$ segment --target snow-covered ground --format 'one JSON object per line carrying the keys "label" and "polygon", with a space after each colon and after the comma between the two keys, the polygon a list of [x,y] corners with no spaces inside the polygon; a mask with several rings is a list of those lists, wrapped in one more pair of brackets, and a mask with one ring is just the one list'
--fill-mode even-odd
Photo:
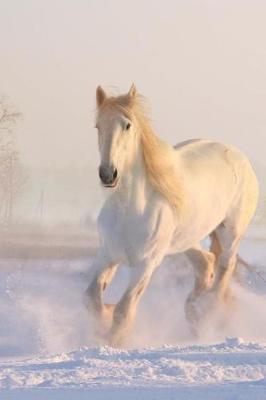
{"label": "snow-covered ground", "polygon": [[[0,319],[0,398],[5,400],[12,399],[118,399],[196,399],[235,400],[239,399],[266,400],[266,253],[264,235],[255,236],[252,232],[252,239],[247,239],[242,243],[241,256],[256,267],[249,271],[239,266],[239,275],[232,287],[236,300],[225,318],[218,310],[207,318],[201,329],[201,335],[197,341],[191,337],[185,319],[183,309],[185,298],[192,284],[191,268],[182,257],[167,261],[158,269],[141,303],[135,327],[125,349],[113,349],[100,342],[94,333],[94,323],[83,306],[82,295],[88,280],[89,262],[84,260],[58,261],[32,260],[1,260],[0,281]],[[106,293],[107,301],[117,301],[127,281],[127,268],[121,268],[118,277]]]}

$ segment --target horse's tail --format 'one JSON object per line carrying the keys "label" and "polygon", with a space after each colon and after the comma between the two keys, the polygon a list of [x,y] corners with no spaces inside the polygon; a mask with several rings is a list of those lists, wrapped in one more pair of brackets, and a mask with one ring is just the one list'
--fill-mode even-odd
{"label": "horse's tail", "polygon": [[[266,279],[264,277],[255,265],[253,265],[245,260],[238,254],[237,257],[237,266],[240,265],[246,268],[248,272],[250,272],[254,273],[262,280],[266,283]],[[237,280],[238,280],[241,282],[240,274],[239,276],[238,268],[236,268],[235,273]]]}
{"label": "horse's tail", "polygon": [[237,264],[244,266],[249,272],[253,272],[256,268],[256,267],[245,260],[238,254],[237,257]]}

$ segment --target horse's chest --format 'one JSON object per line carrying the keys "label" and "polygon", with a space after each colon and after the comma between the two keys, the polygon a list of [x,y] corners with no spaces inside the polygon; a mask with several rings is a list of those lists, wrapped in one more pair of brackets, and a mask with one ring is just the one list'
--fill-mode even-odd
{"label": "horse's chest", "polygon": [[147,248],[153,243],[154,247],[156,244],[158,233],[158,216],[156,213],[145,215],[139,215],[127,209],[111,209],[113,210],[103,209],[99,217],[99,223],[100,235],[104,237],[106,246],[108,247],[109,252],[114,258],[118,257],[126,262],[139,257],[146,252]]}

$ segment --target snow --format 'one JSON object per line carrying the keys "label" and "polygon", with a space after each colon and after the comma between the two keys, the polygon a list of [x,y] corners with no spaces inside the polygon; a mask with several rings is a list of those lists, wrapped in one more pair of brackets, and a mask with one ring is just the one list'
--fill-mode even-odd
{"label": "snow", "polygon": [[[12,399],[96,399],[145,399],[149,400],[166,399],[211,400],[266,399],[266,315],[265,310],[266,284],[261,277],[266,277],[264,261],[266,240],[253,236],[244,241],[241,250],[242,257],[256,265],[252,272],[240,267],[240,282],[235,282],[232,287],[235,297],[234,307],[228,311],[226,321],[223,314],[210,315],[203,325],[200,337],[196,341],[190,335],[183,312],[184,301],[192,283],[190,267],[182,257],[165,262],[157,272],[140,305],[138,316],[134,330],[125,349],[110,348],[94,335],[94,322],[88,315],[82,303],[82,294],[86,287],[89,271],[87,260],[1,260],[0,292],[1,296],[0,315],[0,398],[5,400]],[[122,268],[116,280],[106,295],[108,301],[117,301],[127,280],[127,268]]]}
{"label": "snow", "polygon": [[223,343],[212,345],[179,347],[181,346],[165,346],[151,349],[128,350],[114,349],[109,347],[85,348],[68,353],[63,353],[59,355],[38,357],[2,362],[1,366],[0,381],[1,389],[14,389],[9,394],[26,393],[28,399],[31,394],[50,393],[56,394],[65,398],[66,389],[75,394],[75,398],[83,398],[81,393],[86,393],[87,398],[115,398],[119,395],[125,398],[175,398],[178,393],[178,398],[199,398],[201,392],[206,399],[211,394],[215,394],[216,399],[223,398],[234,399],[241,398],[262,398],[266,385],[266,346],[255,343],[245,343],[241,340],[235,339],[228,339]]}

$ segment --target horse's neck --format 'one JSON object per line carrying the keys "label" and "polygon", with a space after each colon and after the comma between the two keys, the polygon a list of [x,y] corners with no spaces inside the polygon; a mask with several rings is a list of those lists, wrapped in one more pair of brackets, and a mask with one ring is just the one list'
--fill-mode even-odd
{"label": "horse's neck", "polygon": [[141,150],[140,148],[137,152],[136,156],[130,169],[124,172],[118,189],[115,195],[116,199],[119,203],[120,206],[128,207],[129,209],[133,209],[137,212],[142,212],[149,201],[152,194],[153,190],[147,176]]}

